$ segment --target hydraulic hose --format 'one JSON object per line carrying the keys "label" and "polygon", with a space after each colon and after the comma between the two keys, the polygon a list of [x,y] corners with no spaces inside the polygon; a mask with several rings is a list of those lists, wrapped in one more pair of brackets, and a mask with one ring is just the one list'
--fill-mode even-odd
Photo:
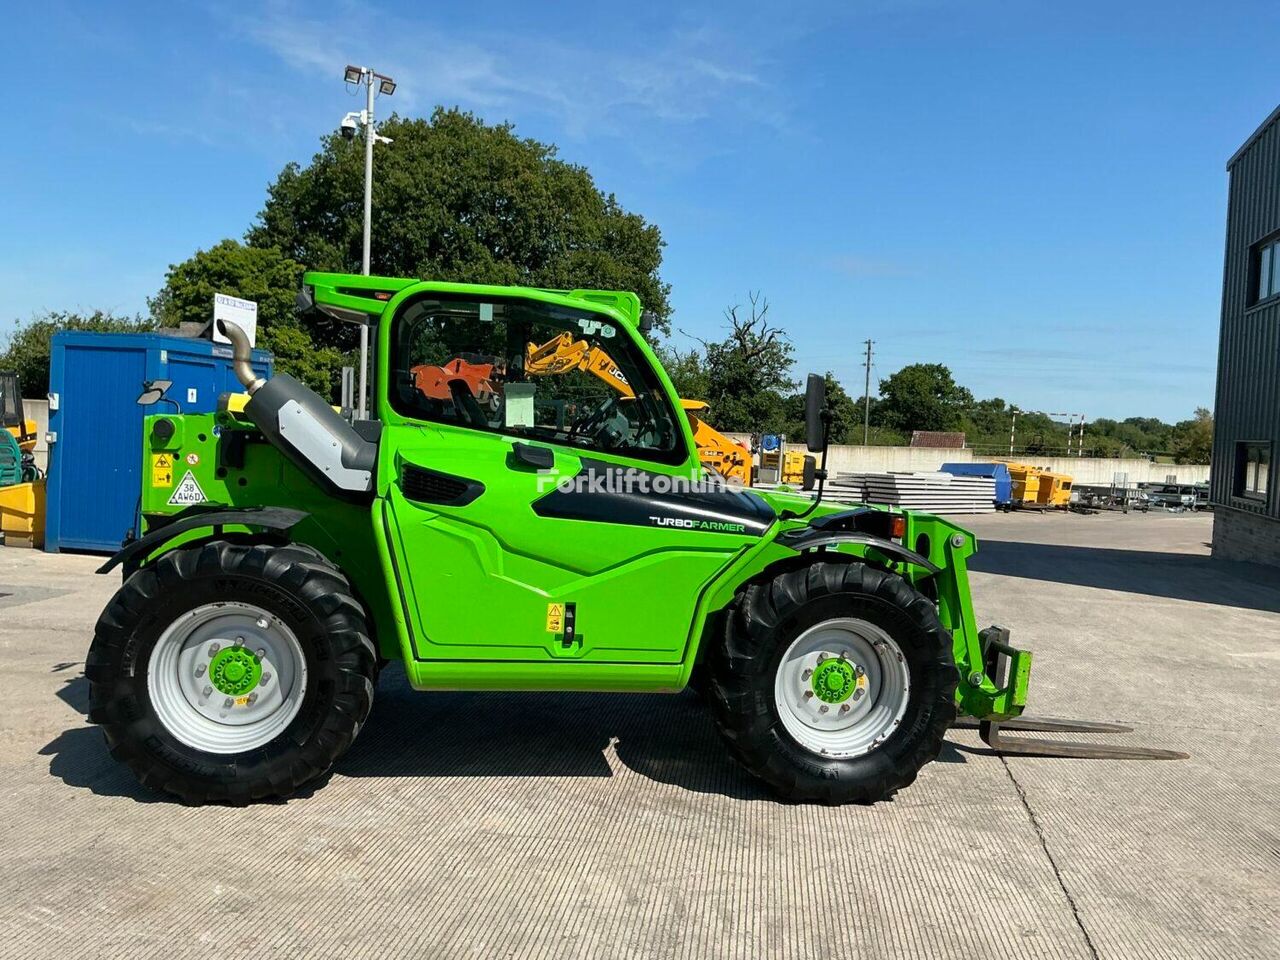
{"label": "hydraulic hose", "polygon": [[237,377],[248,393],[252,396],[266,383],[265,379],[258,377],[252,366],[251,346],[245,333],[235,322],[219,319],[217,322],[219,331],[231,341],[233,352],[233,369]]}

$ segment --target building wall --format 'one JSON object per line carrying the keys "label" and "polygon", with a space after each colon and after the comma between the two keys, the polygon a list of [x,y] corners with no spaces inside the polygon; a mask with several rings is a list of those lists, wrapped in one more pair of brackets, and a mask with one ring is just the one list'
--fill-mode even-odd
{"label": "building wall", "polygon": [[[1273,300],[1250,307],[1252,247],[1259,241],[1280,230],[1280,126],[1275,113],[1229,164],[1229,187],[1222,310],[1215,409],[1214,469],[1210,495],[1223,516],[1215,525],[1214,554],[1226,556],[1250,541],[1266,542],[1280,522],[1280,492],[1272,481],[1266,502],[1247,501],[1233,496],[1238,441],[1270,441],[1273,453],[1280,449],[1280,302]],[[1257,528],[1247,533],[1251,523]]]}
{"label": "building wall", "polygon": [[[1080,458],[1072,457],[1027,457],[1024,461],[1055,472],[1069,474],[1077,484],[1110,485],[1117,474],[1127,474],[1127,484],[1164,483],[1169,475],[1176,476],[1178,483],[1188,484],[1208,482],[1211,469],[1206,465],[1179,465],[1156,463],[1143,459]],[[990,461],[997,458],[987,456],[975,457],[970,449],[844,445],[834,445],[829,448],[828,469],[833,477],[841,472],[928,472],[938,470],[943,463],[958,462]],[[789,449],[804,450],[802,446],[789,444]]]}
{"label": "building wall", "polygon": [[1254,513],[1236,510],[1229,507],[1215,507],[1212,543],[1213,556],[1221,559],[1244,561],[1280,566],[1280,521]]}

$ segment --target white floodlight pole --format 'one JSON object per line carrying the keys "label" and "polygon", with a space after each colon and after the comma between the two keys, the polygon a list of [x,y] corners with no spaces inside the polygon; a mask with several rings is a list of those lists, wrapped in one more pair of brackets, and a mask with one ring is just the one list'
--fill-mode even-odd
{"label": "white floodlight pole", "polygon": [[[361,116],[365,129],[365,154],[362,243],[362,274],[368,277],[371,273],[371,233],[373,158],[374,144],[379,140],[390,143],[376,134],[374,108],[375,95],[374,84],[378,84],[381,92],[388,95],[394,93],[396,84],[391,78],[378,74],[370,68],[347,65],[344,76],[346,82],[363,84],[366,88],[366,107]],[[360,330],[360,364],[358,380],[358,396],[356,402],[356,419],[368,419],[369,329],[368,324],[362,324]]]}

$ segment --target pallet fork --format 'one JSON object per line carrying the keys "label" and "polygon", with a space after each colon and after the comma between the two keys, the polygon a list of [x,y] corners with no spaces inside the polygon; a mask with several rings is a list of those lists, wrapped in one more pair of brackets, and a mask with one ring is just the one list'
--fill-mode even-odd
{"label": "pallet fork", "polygon": [[[1004,720],[959,719],[953,726],[959,728],[978,729],[981,738],[996,754],[1065,758],[1133,760],[1177,760],[1190,758],[1188,753],[1160,748],[1015,736],[1008,736],[1009,732],[1084,733],[1130,733],[1133,728],[1123,723],[1086,721],[1049,717],[1022,716]],[[985,664],[988,674],[1000,688],[1006,684],[1010,658],[1018,652],[1008,644],[1009,630],[994,626],[982,631]]]}

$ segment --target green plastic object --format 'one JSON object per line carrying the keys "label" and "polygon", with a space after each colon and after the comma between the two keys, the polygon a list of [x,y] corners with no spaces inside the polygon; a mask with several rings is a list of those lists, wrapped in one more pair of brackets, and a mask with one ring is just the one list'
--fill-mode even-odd
{"label": "green plastic object", "polygon": [[827,703],[834,704],[841,703],[852,695],[857,682],[857,677],[854,667],[845,659],[832,657],[825,660],[816,667],[811,679],[814,692],[817,697]]}
{"label": "green plastic object", "polygon": [[242,646],[233,646],[221,649],[210,663],[208,672],[211,684],[221,693],[227,696],[238,697],[250,693],[260,681],[262,673],[259,658]]}
{"label": "green plastic object", "polygon": [[[669,378],[640,331],[641,305],[633,293],[455,284],[397,278],[308,273],[305,292],[316,306],[376,322],[374,415],[381,423],[370,498],[332,496],[273,446],[243,413],[155,414],[144,431],[141,510],[144,531],[189,507],[289,507],[307,514],[288,535],[318,550],[344,571],[366,607],[381,657],[400,660],[416,689],[678,691],[687,686],[704,641],[745,583],[796,562],[798,553],[779,538],[849,505],[824,503],[805,518],[811,499],[786,492],[754,491],[742,495],[768,507],[769,521],[756,530],[734,517],[686,522],[687,513],[640,513],[623,523],[616,514],[565,516],[545,506],[555,484],[602,466],[685,484],[703,477],[691,430]],[[561,416],[564,434],[540,434],[524,426],[529,411],[512,409],[497,427],[482,384],[468,423],[430,420],[414,390],[410,363],[396,339],[411,307],[425,300],[447,302],[452,310],[497,323],[507,310],[570,319],[583,331],[610,330],[609,354],[628,365],[631,386],[652,408],[676,411],[650,436],[652,450],[590,442],[569,434],[575,425],[599,433],[635,413],[634,401],[616,401],[595,426],[578,406],[597,380],[580,371],[556,378],[528,379],[537,393],[538,416]],[[1019,716],[1026,701],[1031,655],[1018,650],[1002,686],[987,674],[968,584],[967,561],[977,548],[974,536],[943,517],[907,512],[903,545],[924,556],[940,573],[848,541],[827,549],[890,566],[936,601],[940,620],[952,633],[961,713],[995,721]],[[850,665],[831,660],[814,673],[814,694],[831,704],[851,696],[857,682]],[[252,690],[258,675],[244,660],[229,654],[214,684],[230,697]],[[150,557],[215,533],[198,528],[165,543]],[[263,536],[251,526],[223,525],[217,535]],[[446,329],[429,342],[462,351]],[[160,417],[176,422],[174,432],[151,430]],[[513,376],[511,365],[489,371],[493,377]],[[526,345],[508,333],[518,352]],[[533,463],[551,464],[548,475]]]}
{"label": "green plastic object", "polygon": [[10,486],[24,482],[24,475],[21,450],[14,436],[6,430],[0,428],[0,487]]}

